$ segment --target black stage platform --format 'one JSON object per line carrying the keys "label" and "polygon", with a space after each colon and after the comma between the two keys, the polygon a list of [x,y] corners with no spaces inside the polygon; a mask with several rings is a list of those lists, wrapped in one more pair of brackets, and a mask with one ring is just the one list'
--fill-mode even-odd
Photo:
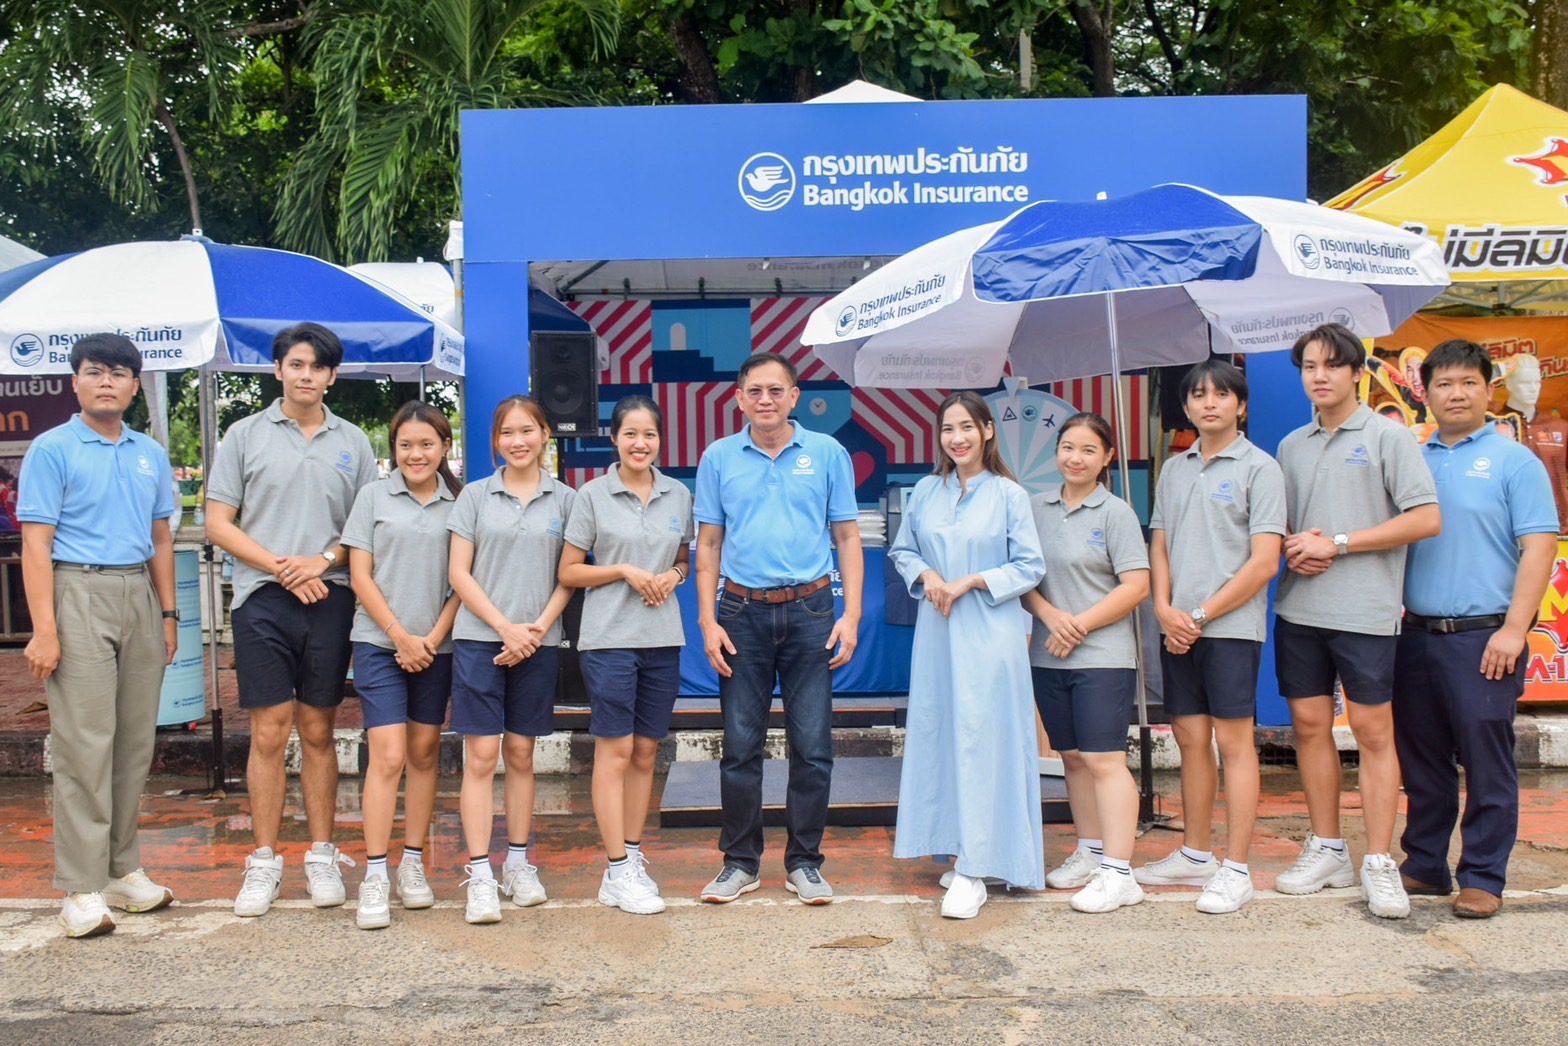
{"label": "black stage platform", "polygon": [[[846,826],[891,826],[895,824],[902,757],[844,757],[835,760],[827,824]],[[719,764],[717,760],[677,762],[670,766],[660,806],[660,827],[718,827],[721,822],[719,796]],[[788,760],[770,759],[764,761],[763,800],[766,826],[784,825]],[[1063,779],[1042,776],[1042,823],[1060,824],[1072,821]]]}

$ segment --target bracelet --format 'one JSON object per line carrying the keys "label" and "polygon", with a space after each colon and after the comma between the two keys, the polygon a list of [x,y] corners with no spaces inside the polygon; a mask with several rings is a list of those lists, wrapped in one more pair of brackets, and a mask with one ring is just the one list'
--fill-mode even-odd
{"label": "bracelet", "polygon": [[686,572],[678,563],[669,568],[676,573],[679,579],[677,584],[682,584],[687,580],[688,576]]}

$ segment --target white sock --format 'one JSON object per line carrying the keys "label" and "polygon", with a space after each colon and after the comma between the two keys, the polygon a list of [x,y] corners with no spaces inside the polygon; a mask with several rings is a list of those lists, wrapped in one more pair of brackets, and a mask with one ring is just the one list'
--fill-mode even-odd
{"label": "white sock", "polygon": [[510,867],[515,865],[528,863],[528,848],[526,844],[520,846],[508,843],[508,853],[505,862],[505,867]]}
{"label": "white sock", "polygon": [[470,876],[477,880],[494,880],[495,876],[490,859],[486,857],[470,861]]}
{"label": "white sock", "polygon": [[1227,868],[1245,875],[1250,875],[1249,866],[1244,863],[1238,863],[1227,858],[1223,862],[1223,867]]}
{"label": "white sock", "polygon": [[1079,848],[1088,850],[1093,856],[1103,859],[1103,840],[1097,839],[1086,839],[1080,838],[1078,841]]}
{"label": "white sock", "polygon": [[271,860],[275,855],[272,848],[263,846],[256,848],[252,855],[259,860]]}
{"label": "white sock", "polygon": [[406,845],[404,846],[400,860],[400,864],[411,864],[422,865],[422,848],[411,847]]}
{"label": "white sock", "polygon": [[1211,851],[1200,851],[1184,845],[1180,851],[1183,856],[1190,861],[1196,864],[1202,864],[1212,861],[1213,855]]}
{"label": "white sock", "polygon": [[1319,837],[1318,842],[1325,848],[1338,852],[1343,852],[1345,849],[1345,842],[1343,838],[1337,838],[1331,839]]}
{"label": "white sock", "polygon": [[375,858],[367,857],[365,880],[376,878],[388,881],[386,854]]}
{"label": "white sock", "polygon": [[1102,857],[1102,866],[1123,875],[1131,875],[1130,859],[1118,859],[1107,857]]}
{"label": "white sock", "polygon": [[609,876],[611,881],[615,881],[622,877],[630,867],[629,856],[617,860],[613,859],[609,860],[608,865]]}

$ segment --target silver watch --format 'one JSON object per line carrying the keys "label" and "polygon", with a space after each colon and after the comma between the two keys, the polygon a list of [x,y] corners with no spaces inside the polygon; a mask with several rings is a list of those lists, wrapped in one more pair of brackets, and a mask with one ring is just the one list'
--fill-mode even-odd
{"label": "silver watch", "polygon": [[1207,619],[1207,614],[1205,609],[1201,605],[1192,610],[1189,615],[1194,624],[1200,628],[1204,625]]}
{"label": "silver watch", "polygon": [[327,562],[329,566],[334,566],[337,561],[337,557],[335,551],[331,550],[326,550],[321,553],[322,558]]}
{"label": "silver watch", "polygon": [[1348,555],[1349,551],[1349,538],[1347,533],[1340,533],[1334,535],[1332,540],[1336,548],[1336,555],[1341,556]]}

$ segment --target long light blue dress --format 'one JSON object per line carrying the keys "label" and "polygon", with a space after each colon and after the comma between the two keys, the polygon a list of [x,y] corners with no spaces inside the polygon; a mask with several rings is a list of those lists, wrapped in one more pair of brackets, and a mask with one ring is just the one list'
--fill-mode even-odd
{"label": "long light blue dress", "polygon": [[[996,876],[1016,886],[1038,890],[1045,888],[1037,741],[1027,640],[1028,617],[1018,598],[1039,583],[1046,569],[1027,493],[1014,482],[985,471],[972,479],[962,499],[957,475],[926,477],[913,490],[900,533],[888,552],[914,598],[921,599],[914,640],[894,856],[956,855],[956,871],[969,876]],[[959,597],[947,618],[925,599],[920,576],[929,567],[948,580],[979,573],[988,585]]]}

